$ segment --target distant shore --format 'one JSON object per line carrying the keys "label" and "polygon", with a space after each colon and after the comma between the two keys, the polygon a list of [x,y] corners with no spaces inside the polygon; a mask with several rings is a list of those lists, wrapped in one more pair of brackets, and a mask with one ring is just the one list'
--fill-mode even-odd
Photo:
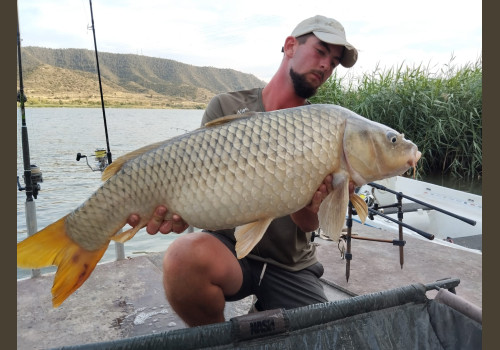
{"label": "distant shore", "polygon": [[[117,102],[111,101],[109,102],[105,101],[105,108],[125,108],[148,109],[199,109],[201,110],[206,108],[206,104],[195,102],[159,103],[157,102],[152,103],[140,102]],[[27,101],[24,106],[27,108],[90,108],[101,108],[102,106],[101,102],[89,101],[84,101],[80,100],[76,101],[69,101],[59,100],[59,102],[41,99],[36,99],[33,101]],[[16,107],[20,108],[20,103],[18,102]]]}

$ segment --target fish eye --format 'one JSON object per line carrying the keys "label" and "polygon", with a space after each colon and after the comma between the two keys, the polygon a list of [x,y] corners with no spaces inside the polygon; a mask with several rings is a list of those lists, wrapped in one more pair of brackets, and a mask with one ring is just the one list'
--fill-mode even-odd
{"label": "fish eye", "polygon": [[396,143],[397,141],[397,134],[395,132],[391,131],[388,131],[386,135],[388,140],[392,143]]}

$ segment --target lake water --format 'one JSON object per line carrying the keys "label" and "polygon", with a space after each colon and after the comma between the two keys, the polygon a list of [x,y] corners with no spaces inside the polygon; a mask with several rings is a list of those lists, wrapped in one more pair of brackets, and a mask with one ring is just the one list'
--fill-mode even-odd
{"label": "lake water", "polygon": [[[38,231],[67,214],[87,199],[101,184],[101,172],[90,170],[84,159],[76,161],[77,153],[93,156],[95,148],[106,148],[106,142],[101,108],[27,108],[25,112],[29,136],[31,164],[36,164],[44,174],[39,197],[35,200]],[[110,147],[113,159],[146,145],[198,128],[204,111],[200,110],[107,109],[106,114]],[[125,256],[129,257],[150,252],[163,252],[177,235],[148,235],[143,228],[134,238],[125,243]],[[27,238],[25,210],[26,195],[24,191],[17,191],[17,242]],[[20,131],[21,119],[18,109],[17,173],[23,186],[23,163]],[[433,183],[471,192],[481,194],[480,182],[471,188],[457,187],[458,182],[442,183],[442,179],[425,180]],[[101,262],[112,261],[116,259],[114,243],[111,243]],[[31,270],[17,269],[18,279],[30,276]],[[56,270],[52,267],[42,269],[42,273]],[[94,166],[94,158],[89,157],[89,163]]]}

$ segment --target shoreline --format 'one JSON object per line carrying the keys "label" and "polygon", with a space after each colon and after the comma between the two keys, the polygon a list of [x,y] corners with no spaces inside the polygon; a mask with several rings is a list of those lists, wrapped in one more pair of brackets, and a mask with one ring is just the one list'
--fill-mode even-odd
{"label": "shoreline", "polygon": [[[203,110],[206,108],[206,104],[196,103],[192,105],[182,104],[167,104],[162,106],[155,104],[145,104],[135,103],[127,104],[115,103],[105,104],[105,108],[113,108],[136,109],[170,109]],[[102,108],[102,104],[90,103],[83,104],[77,103],[25,103],[24,107],[27,108]],[[17,104],[17,108],[21,108],[19,102]]]}

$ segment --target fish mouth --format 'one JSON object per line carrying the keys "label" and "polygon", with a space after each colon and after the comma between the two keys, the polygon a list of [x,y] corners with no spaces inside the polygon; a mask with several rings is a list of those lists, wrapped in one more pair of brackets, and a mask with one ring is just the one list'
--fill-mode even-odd
{"label": "fish mouth", "polygon": [[[395,173],[398,173],[400,175],[404,174],[409,168],[413,168],[414,178],[416,175],[416,166],[422,155],[420,151],[419,152],[416,146],[415,146],[412,153],[405,166],[404,166],[394,173],[387,173],[383,175],[383,177],[394,176]],[[355,184],[357,186],[361,186],[371,181],[366,179],[352,167],[344,151],[344,159],[346,163],[348,171],[351,175],[351,179]]]}
{"label": "fish mouth", "polygon": [[422,154],[421,153],[420,151],[416,150],[414,158],[409,161],[410,166],[415,167],[417,163],[420,159]]}
{"label": "fish mouth", "polygon": [[415,149],[414,157],[408,160],[407,165],[408,163],[408,168],[413,168],[413,172],[414,178],[416,175],[416,167],[417,163],[420,159],[422,154],[421,153],[420,151],[416,150]]}

